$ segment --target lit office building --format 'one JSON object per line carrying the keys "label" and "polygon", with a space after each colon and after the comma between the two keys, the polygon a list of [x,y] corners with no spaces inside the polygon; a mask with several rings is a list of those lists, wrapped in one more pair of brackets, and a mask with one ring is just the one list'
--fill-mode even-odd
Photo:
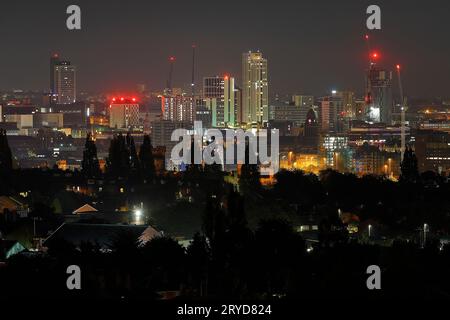
{"label": "lit office building", "polygon": [[167,94],[161,97],[162,116],[164,120],[193,122],[195,117],[195,98],[191,96],[186,96],[182,94]]}
{"label": "lit office building", "polygon": [[269,120],[277,122],[282,121],[289,121],[293,123],[293,125],[299,128],[303,126],[305,122],[306,118],[306,112],[299,107],[292,104],[280,103],[270,104],[269,111]]}
{"label": "lit office building", "polygon": [[243,54],[242,63],[242,122],[250,124],[263,124],[269,120],[268,112],[268,80],[267,61],[260,52],[249,52]]}
{"label": "lit office building", "polygon": [[352,152],[348,145],[348,139],[346,136],[330,135],[326,135],[323,137],[323,141],[322,145],[324,153],[323,162],[324,166],[339,171],[344,172],[351,171],[353,167],[352,158]]}
{"label": "lit office building", "polygon": [[136,101],[136,98],[113,98],[109,108],[109,124],[110,128],[123,129],[131,129],[139,127],[139,105]]}
{"label": "lit office building", "polygon": [[235,82],[234,78],[227,75],[223,77],[205,77],[203,81],[203,94],[207,107],[210,108],[212,117],[212,125],[215,127],[225,127],[229,126],[234,127],[238,121],[240,110],[240,91],[235,86]]}
{"label": "lit office building", "polygon": [[365,175],[383,175],[393,177],[398,177],[400,170],[400,152],[389,152],[381,150],[379,147],[365,143],[354,151],[354,163],[355,173],[360,176]]}
{"label": "lit office building", "polygon": [[54,86],[53,93],[52,101],[58,104],[70,104],[76,102],[76,67],[71,65],[70,61],[60,61],[56,62],[54,58],[51,62],[51,66],[54,62],[53,71],[54,69],[54,81],[50,84]]}
{"label": "lit office building", "polygon": [[418,161],[418,167],[420,172],[433,171],[441,173],[448,172],[450,169],[450,133],[430,130],[418,130],[415,136],[415,151]]}
{"label": "lit office building", "polygon": [[344,105],[343,97],[335,91],[333,91],[331,96],[322,97],[320,113],[321,119],[321,125],[322,131],[326,132],[339,133],[343,133],[347,131],[349,127],[349,119],[345,116]]}
{"label": "lit office building", "polygon": [[211,111],[206,105],[206,99],[205,99],[201,97],[196,97],[195,100],[195,121],[201,121],[202,125],[202,127],[206,128],[210,128],[212,125],[212,116]]}

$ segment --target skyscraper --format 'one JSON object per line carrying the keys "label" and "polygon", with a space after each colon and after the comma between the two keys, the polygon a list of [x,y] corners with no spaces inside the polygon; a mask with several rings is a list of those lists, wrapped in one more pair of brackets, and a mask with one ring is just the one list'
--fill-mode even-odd
{"label": "skyscraper", "polygon": [[375,63],[371,63],[370,69],[367,71],[366,78],[366,97],[367,109],[366,111],[369,121],[376,122],[382,122],[391,125],[392,121],[392,110],[393,106],[392,93],[392,72],[378,68]]}
{"label": "skyscraper", "polygon": [[253,123],[262,124],[268,121],[268,84],[267,59],[263,58],[262,53],[250,51],[242,55],[242,121],[246,123]]}
{"label": "skyscraper", "polygon": [[224,97],[224,78],[222,77],[217,76],[213,77],[204,77],[203,80],[203,94],[204,98],[216,98],[223,99]]}
{"label": "skyscraper", "polygon": [[162,117],[164,120],[193,122],[195,117],[195,97],[189,96],[182,94],[176,94],[175,89],[172,93],[163,95],[161,99]]}
{"label": "skyscraper", "polygon": [[60,61],[56,62],[51,60],[51,63],[55,62],[54,69],[54,92],[52,93],[54,97],[54,101],[59,104],[70,104],[76,102],[76,67],[71,65],[70,61]]}
{"label": "skyscraper", "polygon": [[321,127],[323,132],[344,133],[348,128],[348,120],[345,115],[344,104],[344,100],[342,95],[338,91],[333,91],[331,96],[327,96],[322,98],[321,105]]}
{"label": "skyscraper", "polygon": [[234,79],[233,77],[225,76],[224,79],[224,124],[227,125],[229,124],[233,126],[236,122],[236,110],[235,105],[236,107],[235,90]]}
{"label": "skyscraper", "polygon": [[50,72],[49,77],[50,83],[49,81],[50,89],[50,93],[52,96],[56,93],[55,82],[55,67],[58,63],[59,65],[59,55],[55,53],[50,58]]}
{"label": "skyscraper", "polygon": [[210,108],[212,117],[212,126],[235,126],[238,120],[238,116],[240,103],[240,92],[235,86],[235,82],[234,78],[227,75],[223,77],[205,77],[203,81],[203,92],[206,104]]}

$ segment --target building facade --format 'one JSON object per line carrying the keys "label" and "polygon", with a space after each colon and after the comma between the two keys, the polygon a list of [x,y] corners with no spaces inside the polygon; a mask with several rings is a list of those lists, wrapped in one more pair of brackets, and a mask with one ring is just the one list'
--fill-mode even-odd
{"label": "building facade", "polygon": [[367,72],[366,77],[366,101],[367,107],[366,114],[369,121],[374,122],[382,122],[391,125],[392,121],[392,111],[393,107],[392,92],[392,73],[393,72],[378,68],[376,64],[372,63],[370,68]]}
{"label": "building facade", "polygon": [[76,102],[76,66],[71,65],[70,61],[60,61],[54,65],[54,86],[53,101],[59,104],[70,104]]}
{"label": "building facade", "polygon": [[109,110],[109,124],[110,128],[121,129],[131,129],[139,127],[139,105],[134,98],[132,99],[128,99],[122,98],[118,99],[114,98],[110,105]]}
{"label": "building facade", "polygon": [[242,55],[242,122],[249,124],[255,123],[260,125],[265,123],[269,120],[268,113],[269,106],[268,87],[268,78],[267,61],[260,52],[252,52],[250,51]]}
{"label": "building facade", "polygon": [[223,77],[205,77],[203,81],[203,94],[207,107],[211,110],[212,122],[212,126],[217,127],[226,127],[230,126],[233,127],[238,123],[240,104],[240,92],[235,86],[235,79],[227,75]]}
{"label": "building facade", "polygon": [[184,121],[193,122],[195,118],[195,97],[189,96],[182,94],[166,94],[161,97],[162,118],[165,120],[178,121]]}

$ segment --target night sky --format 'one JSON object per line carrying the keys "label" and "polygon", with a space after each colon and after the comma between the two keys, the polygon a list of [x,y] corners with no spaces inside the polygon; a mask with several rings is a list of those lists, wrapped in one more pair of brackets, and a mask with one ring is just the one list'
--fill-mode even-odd
{"label": "night sky", "polygon": [[[14,1],[1,1],[0,8],[0,89],[7,90],[15,88],[41,90],[48,88],[48,60],[51,52],[57,52],[78,67],[78,90],[99,91],[116,91],[133,90],[137,83],[146,83],[151,91],[164,88],[168,73],[167,56],[176,55],[173,87],[186,87],[191,81],[191,43],[197,44],[197,80],[204,76],[228,73],[240,78],[242,52],[260,49],[269,61],[269,89],[271,96],[275,93],[284,94],[293,92],[320,95],[332,89],[352,89],[359,93],[363,91],[367,52],[363,37],[365,33],[366,8],[370,4],[378,4],[382,10],[382,31],[371,32],[372,48],[380,50],[383,65],[391,66],[398,62],[404,66],[403,79],[406,95],[423,97],[450,96],[450,0],[408,1],[323,0],[305,1],[256,1],[240,0],[209,1],[109,0],[66,1],[44,0]],[[70,31],[66,29],[66,6],[77,3],[82,9],[82,31]]]}

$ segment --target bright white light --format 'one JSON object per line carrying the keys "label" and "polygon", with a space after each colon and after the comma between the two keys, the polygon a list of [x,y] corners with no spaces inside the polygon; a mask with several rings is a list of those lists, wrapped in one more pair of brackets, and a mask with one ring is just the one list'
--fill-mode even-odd
{"label": "bright white light", "polygon": [[142,215],[142,210],[138,209],[137,208],[134,212],[134,214],[136,218],[140,218]]}

